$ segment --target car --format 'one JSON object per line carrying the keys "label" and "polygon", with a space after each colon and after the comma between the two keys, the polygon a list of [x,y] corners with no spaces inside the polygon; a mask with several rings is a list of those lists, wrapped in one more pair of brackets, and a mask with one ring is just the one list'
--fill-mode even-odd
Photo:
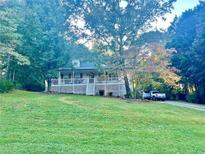
{"label": "car", "polygon": [[166,94],[165,93],[161,93],[158,91],[151,91],[150,94],[151,99],[154,100],[158,100],[165,101],[166,97]]}
{"label": "car", "polygon": [[166,94],[165,93],[161,93],[158,91],[143,91],[142,94],[142,99],[155,100],[159,100],[164,101],[166,98]]}
{"label": "car", "polygon": [[151,96],[149,91],[143,91],[142,94],[142,99],[151,99]]}

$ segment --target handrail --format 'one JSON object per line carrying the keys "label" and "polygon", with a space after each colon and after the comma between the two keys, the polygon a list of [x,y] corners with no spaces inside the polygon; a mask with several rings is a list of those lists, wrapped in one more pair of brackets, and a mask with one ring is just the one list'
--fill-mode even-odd
{"label": "handrail", "polygon": [[68,79],[64,79],[58,80],[60,79],[51,79],[51,85],[63,85],[78,84],[86,84],[90,81],[92,82],[93,80],[93,83],[122,83],[123,81],[123,79],[118,77],[105,78],[95,77],[97,78],[78,78]]}

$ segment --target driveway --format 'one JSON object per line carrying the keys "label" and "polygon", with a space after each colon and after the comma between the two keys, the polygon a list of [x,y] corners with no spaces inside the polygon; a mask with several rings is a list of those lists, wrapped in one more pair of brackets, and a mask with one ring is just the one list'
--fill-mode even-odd
{"label": "driveway", "polygon": [[205,111],[205,105],[201,105],[190,103],[183,102],[171,101],[164,101],[166,102],[162,102],[164,103],[172,105],[181,107],[190,108],[196,110]]}

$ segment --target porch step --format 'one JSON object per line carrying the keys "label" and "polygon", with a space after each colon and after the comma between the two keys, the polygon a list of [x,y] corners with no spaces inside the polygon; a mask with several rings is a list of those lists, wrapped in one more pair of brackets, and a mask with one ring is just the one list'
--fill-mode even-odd
{"label": "porch step", "polygon": [[95,85],[93,83],[89,83],[88,85],[87,83],[86,91],[86,95],[95,95]]}

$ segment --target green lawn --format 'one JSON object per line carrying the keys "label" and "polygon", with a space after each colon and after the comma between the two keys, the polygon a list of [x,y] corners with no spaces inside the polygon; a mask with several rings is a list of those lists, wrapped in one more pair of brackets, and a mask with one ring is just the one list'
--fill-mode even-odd
{"label": "green lawn", "polygon": [[158,154],[165,153],[175,153],[187,154],[191,153],[200,154],[205,153],[205,112],[201,111],[197,111],[190,109],[176,107],[158,103],[128,103],[123,100],[99,97],[71,95],[48,95],[40,93],[36,93],[17,91],[8,94],[0,94],[0,154],[15,153],[104,153],[154,153]]}

